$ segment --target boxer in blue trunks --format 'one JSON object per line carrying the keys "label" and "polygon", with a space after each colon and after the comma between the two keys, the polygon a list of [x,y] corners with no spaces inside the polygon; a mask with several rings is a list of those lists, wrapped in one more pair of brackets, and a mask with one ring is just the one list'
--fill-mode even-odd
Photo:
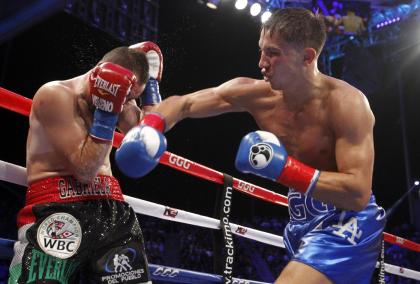
{"label": "boxer in blue trunks", "polygon": [[[171,96],[156,106],[155,111],[159,113],[168,131],[177,122],[185,118],[209,117],[228,112],[249,112],[262,130],[250,133],[242,139],[235,163],[241,172],[257,174],[289,187],[290,222],[285,230],[284,238],[291,260],[280,274],[275,283],[300,284],[305,283],[369,283],[380,250],[381,238],[385,223],[384,210],[376,204],[371,190],[374,156],[373,130],[375,119],[366,98],[362,92],[345,82],[321,73],[318,69],[317,62],[326,39],[325,25],[321,17],[303,8],[287,8],[276,11],[262,26],[259,42],[261,55],[259,65],[264,80],[239,77],[226,82],[219,86],[202,90],[182,96]],[[130,175],[141,174],[141,162],[126,157],[134,157],[136,139],[131,139],[120,148],[117,160],[118,165],[132,164]],[[140,129],[133,129],[134,135]]]}

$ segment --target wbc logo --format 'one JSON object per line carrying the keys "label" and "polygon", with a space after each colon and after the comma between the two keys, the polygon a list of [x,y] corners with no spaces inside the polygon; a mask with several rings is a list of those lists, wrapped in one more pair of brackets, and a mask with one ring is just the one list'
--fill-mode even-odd
{"label": "wbc logo", "polygon": [[39,226],[37,232],[37,240],[38,244],[43,251],[48,254],[63,259],[69,258],[74,255],[77,251],[80,245],[82,237],[82,233],[80,225],[77,219],[73,216],[67,213],[56,213],[47,217]]}

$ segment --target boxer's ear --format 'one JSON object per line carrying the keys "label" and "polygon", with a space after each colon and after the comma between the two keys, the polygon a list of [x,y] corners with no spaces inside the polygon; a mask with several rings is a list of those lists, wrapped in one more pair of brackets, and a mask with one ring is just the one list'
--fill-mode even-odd
{"label": "boxer's ear", "polygon": [[317,53],[315,49],[314,48],[310,48],[308,47],[303,49],[303,61],[305,65],[306,66],[311,65],[317,57]]}

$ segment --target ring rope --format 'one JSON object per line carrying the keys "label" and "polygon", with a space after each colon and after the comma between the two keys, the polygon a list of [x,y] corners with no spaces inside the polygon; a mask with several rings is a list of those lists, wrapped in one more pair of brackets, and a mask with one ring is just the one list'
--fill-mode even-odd
{"label": "ring rope", "polygon": [[[222,173],[182,157],[166,151],[160,159],[160,163],[184,172],[216,183],[223,184],[223,175]],[[287,197],[269,190],[238,179],[234,178],[233,187],[237,190],[257,198],[277,204],[288,206]],[[32,100],[23,96],[0,87],[0,106],[27,116],[29,115],[31,106]],[[384,240],[390,243],[419,252],[420,252],[420,244],[414,242],[388,233],[384,232]],[[113,144],[114,147],[118,147],[121,143],[123,136],[121,133],[115,132]]]}
{"label": "ring rope", "polygon": [[[220,220],[213,218],[166,206],[139,199],[125,195],[124,198],[133,208],[135,212],[154,217],[167,220],[203,227],[213,229],[220,229]],[[229,223],[232,233],[236,235],[271,245],[278,247],[285,248],[283,237],[273,234],[261,231],[233,223]],[[168,216],[168,211],[172,211],[172,216]]]}
{"label": "ring rope", "polygon": [[[162,205],[125,195],[124,196],[125,201],[131,205],[135,212],[154,217],[167,220],[188,224],[213,229],[220,229],[220,220],[181,210]],[[232,223],[230,223],[232,232],[237,235],[275,246],[285,248],[283,238],[279,236]],[[27,186],[26,177],[26,168],[19,166],[0,160],[0,180],[5,181],[24,186]],[[15,173],[18,178],[15,178]]]}
{"label": "ring rope", "polygon": [[[396,275],[411,279],[420,280],[420,272],[410,269],[386,263],[384,263],[385,267],[385,272]],[[377,269],[379,266],[379,262],[377,262],[376,267]]]}
{"label": "ring rope", "polygon": [[[220,229],[220,220],[182,210],[173,208],[125,195],[124,196],[125,201],[130,204],[135,212],[137,213],[171,221],[187,224],[213,229]],[[266,244],[272,245],[278,247],[285,248],[283,237],[232,223],[230,223],[231,230],[234,234]],[[4,174],[0,172],[0,179],[9,182],[13,182],[13,180],[19,180],[17,184],[25,186],[26,184],[26,180],[18,179],[7,175],[16,173],[21,177],[26,174],[26,168],[9,163],[0,160],[0,171],[5,168],[8,170],[8,174]],[[413,279],[420,280],[420,272],[406,268],[385,263],[385,272]],[[214,276],[221,277],[221,276],[211,274],[210,279]],[[259,282],[252,281],[248,283],[263,283]],[[378,268],[379,263],[378,261],[377,266]]]}

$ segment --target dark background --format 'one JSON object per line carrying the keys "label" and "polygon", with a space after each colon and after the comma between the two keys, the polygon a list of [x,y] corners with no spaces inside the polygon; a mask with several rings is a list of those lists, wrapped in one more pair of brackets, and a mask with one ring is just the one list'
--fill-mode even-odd
{"label": "dark background", "polygon": [[[163,51],[165,61],[161,90],[162,96],[180,95],[204,88],[215,86],[237,76],[261,77],[257,66],[259,55],[257,42],[259,37],[259,22],[251,17],[246,10],[237,12],[230,2],[213,11],[193,0],[160,0],[158,43]],[[407,189],[402,140],[402,119],[398,94],[397,77],[401,74],[408,147],[410,154],[411,177],[420,177],[420,113],[419,46],[415,45],[393,56],[405,43],[401,42],[367,48],[349,47],[347,56],[332,63],[335,76],[342,76],[366,92],[376,117],[375,138],[376,155],[373,188],[379,204],[386,208],[390,207]],[[29,29],[0,46],[0,86],[30,98],[42,84],[48,81],[66,79],[88,71],[107,51],[116,46],[133,44],[133,42],[119,42],[103,32],[90,26],[73,16],[61,11]],[[247,113],[236,114],[227,114],[212,118],[184,120],[167,134],[169,151],[216,169],[286,195],[287,191],[284,187],[251,175],[243,175],[234,169],[233,163],[237,147],[243,135],[258,128]],[[160,164],[151,174],[139,180],[131,180],[123,177],[114,166],[114,172],[121,182],[125,194],[158,203],[209,216],[213,215],[213,210],[219,186],[176,171]],[[28,123],[28,118],[0,108],[0,116],[2,128],[0,154],[1,160],[25,166],[25,146]],[[275,205],[236,193],[233,204],[233,222],[239,222],[256,215],[287,218],[287,208]],[[24,188],[0,182],[2,204],[9,212],[0,217],[6,219],[9,213],[15,214],[23,202]],[[409,221],[409,202],[404,202],[389,220],[387,231],[399,223]],[[14,220],[2,220],[10,225],[10,232],[0,232],[11,238],[15,238]]]}

